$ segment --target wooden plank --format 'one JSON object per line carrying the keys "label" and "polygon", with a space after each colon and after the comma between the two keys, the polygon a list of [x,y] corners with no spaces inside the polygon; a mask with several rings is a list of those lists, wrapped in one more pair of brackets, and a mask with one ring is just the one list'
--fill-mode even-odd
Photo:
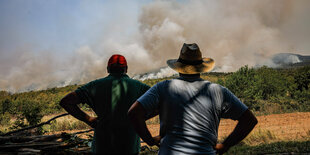
{"label": "wooden plank", "polygon": [[29,148],[22,148],[18,150],[18,152],[22,152],[26,153],[24,152],[29,153],[33,153],[31,154],[36,153],[40,153],[41,151],[41,150]]}
{"label": "wooden plank", "polygon": [[73,143],[65,143],[57,145],[47,146],[41,148],[39,149],[46,152],[47,151],[53,151],[57,150],[59,151],[73,147],[77,146],[78,145],[84,143],[82,142],[75,142]]}
{"label": "wooden plank", "polygon": [[57,142],[36,142],[34,143],[12,143],[8,144],[0,145],[0,150],[17,150],[21,148],[34,148],[34,149],[46,146],[58,145],[61,143]]}
{"label": "wooden plank", "polygon": [[52,135],[48,135],[34,136],[1,136],[0,139],[0,144],[4,144],[9,142],[14,143],[32,142],[39,142],[52,141],[59,138],[68,139],[72,136],[71,135],[64,132],[64,133]]}

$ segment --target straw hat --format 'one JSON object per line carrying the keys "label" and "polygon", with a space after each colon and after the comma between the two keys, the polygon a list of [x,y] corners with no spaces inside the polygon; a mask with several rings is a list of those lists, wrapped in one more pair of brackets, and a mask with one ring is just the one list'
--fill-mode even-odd
{"label": "straw hat", "polygon": [[197,74],[207,72],[212,70],[215,64],[214,60],[210,58],[202,58],[202,55],[198,46],[196,43],[190,44],[188,44],[184,43],[182,48],[180,52],[180,55],[178,59],[172,59],[167,61],[168,66],[174,70],[180,73],[185,74]]}

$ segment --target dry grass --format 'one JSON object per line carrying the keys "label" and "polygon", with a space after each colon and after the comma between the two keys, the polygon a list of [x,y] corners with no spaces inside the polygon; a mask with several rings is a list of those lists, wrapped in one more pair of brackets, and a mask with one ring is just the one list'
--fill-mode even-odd
{"label": "dry grass", "polygon": [[157,116],[150,119],[146,121],[146,123],[147,125],[152,124],[159,124],[160,122],[158,114]]}
{"label": "dry grass", "polygon": [[[87,124],[83,122],[78,120],[72,116],[71,115],[67,115],[67,116],[62,117],[55,120],[49,125],[47,125],[43,126],[43,130],[47,132],[55,132],[59,131],[74,130],[81,130],[90,129],[90,128]],[[58,115],[54,114],[55,115],[51,115],[43,117],[42,122],[46,121]],[[88,112],[89,115],[94,116],[96,115],[92,112]]]}
{"label": "dry grass", "polygon": [[[309,154],[310,134],[310,116],[310,112],[296,112],[298,113],[277,114],[262,116],[257,117],[259,122],[253,131],[238,145],[232,148],[227,154],[290,154],[290,152],[301,153]],[[237,121],[227,120],[229,119],[225,119],[221,121],[219,128],[219,138],[221,142],[230,134],[237,123]],[[155,124],[150,121],[148,127],[152,135],[155,136],[159,134],[159,124]],[[158,153],[146,150],[145,150],[141,152],[141,154],[150,155],[156,154]],[[145,145],[144,143],[141,145]]]}
{"label": "dry grass", "polygon": [[[270,140],[271,142],[276,141],[291,141],[310,140],[310,122],[310,112],[296,112],[298,113],[275,114],[263,116],[257,116],[258,124],[250,134],[248,137],[252,137],[249,139],[249,143],[256,141],[262,142]],[[218,138],[222,139],[230,134],[238,122],[236,121],[226,119],[222,119],[219,128]],[[148,127],[152,135],[155,136],[159,134],[159,124],[148,123]]]}
{"label": "dry grass", "polygon": [[[298,113],[277,114],[262,116],[257,116],[259,123],[252,132],[244,141],[245,144],[252,145],[263,143],[278,141],[285,141],[306,140],[310,140],[310,123],[310,112],[296,112]],[[43,130],[50,133],[64,131],[73,131],[89,129],[88,125],[82,122],[71,116],[60,117],[49,125],[44,125]],[[231,120],[225,119],[221,121],[219,128],[219,139],[222,139],[226,137],[231,133],[237,122]],[[159,120],[158,116],[157,116],[147,121],[147,124],[153,136],[159,135]],[[45,116],[42,120],[42,122],[47,120],[57,115],[55,114],[53,115]],[[1,126],[1,130],[4,132],[9,127],[5,126]],[[94,116],[94,113],[88,113],[93,116]]]}
{"label": "dry grass", "polygon": [[252,145],[265,144],[273,142],[278,141],[278,140],[273,132],[272,132],[268,130],[258,129],[260,130],[258,130],[254,132],[253,132],[245,138],[242,142],[244,144],[248,145]]}
{"label": "dry grass", "polygon": [[[275,135],[274,133],[268,130],[260,129],[250,133],[250,134],[239,144],[252,146],[262,144],[266,144],[278,141],[280,141]],[[225,137],[220,137],[218,141],[221,142],[223,142],[226,138],[228,136],[223,136]]]}

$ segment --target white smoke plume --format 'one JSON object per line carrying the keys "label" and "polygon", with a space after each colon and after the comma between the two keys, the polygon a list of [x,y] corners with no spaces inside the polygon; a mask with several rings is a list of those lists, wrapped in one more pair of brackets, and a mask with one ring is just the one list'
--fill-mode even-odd
{"label": "white smoke plume", "polygon": [[[217,71],[227,72],[236,70],[245,65],[253,66],[260,65],[267,65],[273,55],[277,53],[297,51],[298,54],[310,54],[310,29],[310,1],[306,0],[254,0],[250,1],[242,0],[195,0],[175,1],[155,0],[145,5],[141,8],[139,16],[134,33],[126,36],[126,22],[129,22],[125,15],[116,17],[102,32],[94,44],[76,48],[73,55],[68,56],[64,59],[58,60],[59,55],[55,55],[50,51],[46,51],[42,54],[27,52],[32,49],[23,49],[22,56],[4,56],[13,61],[0,62],[4,67],[0,67],[0,90],[21,91],[73,84],[81,84],[107,75],[106,70],[106,64],[110,56],[115,53],[123,54],[127,58],[130,76],[141,74],[166,66],[166,60],[177,58],[183,43],[198,43],[204,57],[210,57],[215,60]],[[141,77],[141,79],[161,77],[174,74],[171,70],[163,68],[160,73],[154,73]]]}
{"label": "white smoke plume", "polygon": [[[141,25],[140,29],[142,33],[143,37],[144,48],[148,51],[153,59],[160,64],[164,64],[167,58],[171,58],[176,57],[183,42],[197,42],[205,56],[214,58],[217,66],[221,66],[224,71],[233,71],[246,64],[250,66],[263,63],[273,55],[285,51],[289,51],[292,45],[288,40],[293,36],[286,35],[288,31],[294,31],[295,26],[301,25],[305,23],[309,24],[309,20],[305,21],[301,21],[302,18],[297,13],[301,6],[309,6],[309,1],[292,1],[288,0],[282,1],[277,0],[247,1],[242,0],[232,1],[186,1],[185,4],[174,1],[157,1],[143,8],[143,13],[140,19]],[[302,41],[304,44],[310,39]],[[293,21],[298,21],[298,23],[290,23]],[[287,25],[295,25],[292,27],[287,27]],[[301,50],[309,51],[309,49],[303,49]],[[295,19],[300,17],[300,21]],[[304,29],[308,35],[308,30]]]}
{"label": "white smoke plume", "polygon": [[164,68],[160,68],[159,71],[156,71],[143,74],[133,76],[133,79],[137,79],[143,81],[149,79],[155,79],[168,77],[178,74],[177,72],[173,70],[168,67],[162,67]]}

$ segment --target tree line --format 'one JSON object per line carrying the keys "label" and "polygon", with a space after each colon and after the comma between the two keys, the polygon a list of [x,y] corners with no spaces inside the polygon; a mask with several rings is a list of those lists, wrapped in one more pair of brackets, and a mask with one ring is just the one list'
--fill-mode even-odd
{"label": "tree line", "polygon": [[237,71],[232,74],[218,80],[217,83],[221,84],[229,89],[237,96],[252,110],[264,114],[279,113],[301,111],[310,111],[310,92],[309,88],[310,80],[310,66],[301,67],[299,68],[281,69],[277,69],[269,68],[265,66],[258,68],[249,68],[248,66],[244,66]]}

